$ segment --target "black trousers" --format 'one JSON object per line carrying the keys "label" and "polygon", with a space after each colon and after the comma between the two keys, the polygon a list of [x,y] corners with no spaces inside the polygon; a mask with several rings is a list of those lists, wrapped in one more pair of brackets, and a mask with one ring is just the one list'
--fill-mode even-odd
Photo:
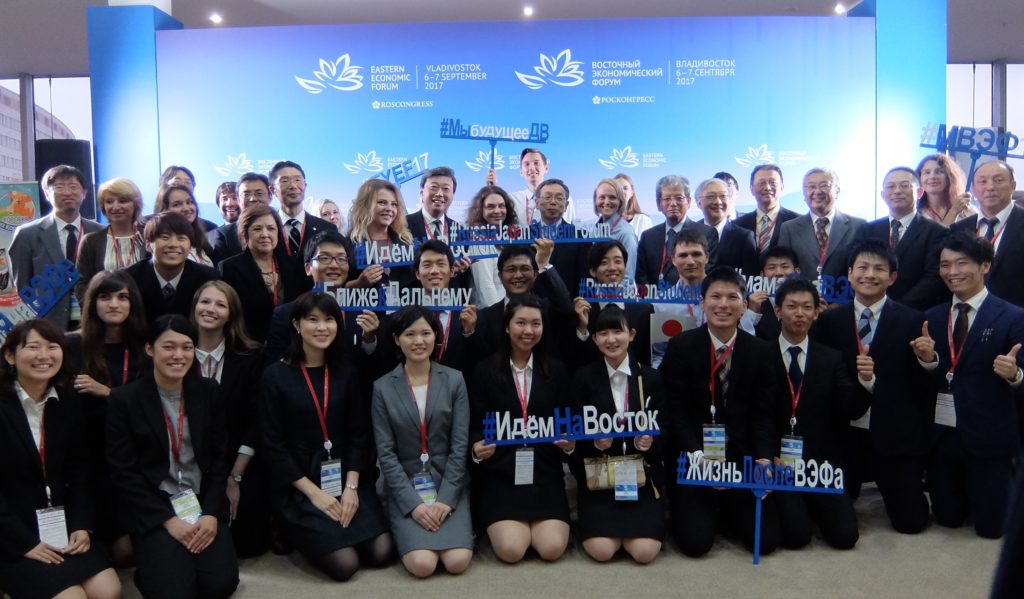
{"label": "black trousers", "polygon": [[1015,598],[1024,596],[1024,569],[1020,568],[1024,560],[1024,469],[1019,466],[1015,477],[1006,528],[1006,534],[996,572],[991,595],[992,599]]}
{"label": "black trousers", "polygon": [[[738,489],[716,490],[709,487],[671,485],[669,493],[672,532],[677,545],[683,553],[691,557],[700,557],[710,550],[720,527],[740,538],[748,550],[753,550],[755,531],[756,498],[751,491]],[[780,528],[777,512],[770,494],[762,503],[760,554],[765,555],[770,554],[778,547],[780,540]]]}
{"label": "black trousers", "polygon": [[916,534],[922,531],[927,524],[929,516],[929,504],[925,494],[925,485],[923,479],[927,460],[922,456],[879,458],[875,461],[874,468],[876,482],[885,504],[887,514],[894,529],[902,534]]}
{"label": "black trousers", "polygon": [[1012,457],[982,458],[969,455],[954,427],[938,427],[940,431],[929,462],[928,477],[933,513],[938,524],[949,527],[961,527],[969,516],[973,519],[976,533],[984,538],[1000,538],[1003,534],[1009,499],[1012,470]]}
{"label": "black trousers", "polygon": [[141,536],[133,537],[136,561],[135,583],[143,597],[147,599],[222,599],[230,596],[235,590],[239,582],[238,564],[227,522],[218,522],[217,534],[212,544],[199,554],[193,554],[162,527],[154,529]]}
{"label": "black trousers", "polygon": [[853,549],[859,538],[858,523],[851,498],[845,494],[828,494],[789,492],[775,492],[770,497],[778,509],[781,532],[781,545],[789,549],[798,549],[810,543],[812,534],[812,525],[817,524],[825,541],[831,546],[838,549]]}
{"label": "black trousers", "polygon": [[858,499],[862,483],[875,481],[873,469],[874,455],[868,430],[850,426],[843,432],[843,459],[845,478],[844,484],[847,494],[853,499]]}
{"label": "black trousers", "polygon": [[263,554],[269,549],[271,540],[270,527],[271,510],[269,502],[270,495],[266,473],[261,460],[256,456],[250,461],[240,486],[239,503],[235,519],[229,526],[237,555],[242,558],[253,557]]}

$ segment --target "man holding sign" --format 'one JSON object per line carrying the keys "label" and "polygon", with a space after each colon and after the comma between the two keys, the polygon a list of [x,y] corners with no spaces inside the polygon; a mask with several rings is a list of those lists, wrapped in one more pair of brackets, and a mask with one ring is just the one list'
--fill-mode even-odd
{"label": "man holding sign", "polygon": [[939,305],[929,310],[921,335],[910,344],[918,359],[931,374],[939,389],[934,404],[938,438],[929,461],[928,475],[933,514],[942,526],[959,527],[971,515],[978,536],[997,539],[1003,535],[1014,458],[1021,449],[1017,410],[1024,358],[1019,354],[1024,337],[1024,311],[986,290],[985,279],[995,257],[991,244],[968,233],[954,233],[943,245],[939,266],[940,275],[953,294],[952,303]]}

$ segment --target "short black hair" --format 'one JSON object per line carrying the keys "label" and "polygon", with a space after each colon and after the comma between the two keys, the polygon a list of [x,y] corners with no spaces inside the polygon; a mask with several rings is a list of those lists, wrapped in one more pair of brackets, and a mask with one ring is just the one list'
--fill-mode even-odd
{"label": "short black hair", "polygon": [[774,171],[779,175],[780,180],[784,181],[782,172],[781,168],[777,165],[773,164],[760,164],[755,166],[751,173],[750,178],[750,185],[752,186],[754,182],[754,179],[757,173],[763,170]]}
{"label": "short black hair", "polygon": [[156,318],[150,327],[147,341],[150,346],[155,345],[160,336],[167,331],[172,331],[187,336],[194,344],[198,342],[198,333],[196,328],[187,317],[174,313],[162,315]]}
{"label": "short black hair", "polygon": [[455,262],[454,255],[449,245],[442,241],[437,239],[430,239],[420,244],[415,250],[413,267],[415,271],[418,271],[423,253],[427,251],[432,251],[446,256],[450,266],[454,266]]}
{"label": "short black hair", "polygon": [[942,245],[942,250],[948,250],[963,254],[979,265],[986,263],[990,264],[994,261],[995,251],[991,243],[973,235],[966,231],[959,231],[949,236]]}
{"label": "short black hair", "polygon": [[673,257],[677,247],[682,244],[693,244],[701,246],[706,256],[709,256],[709,248],[706,236],[700,231],[693,228],[684,228],[676,235],[672,249]]}
{"label": "short black hair", "polygon": [[701,283],[701,298],[705,300],[708,289],[711,285],[718,282],[735,285],[739,290],[741,294],[745,293],[746,288],[743,278],[738,274],[736,270],[729,266],[720,266],[715,268],[705,277]]}
{"label": "short black hair", "polygon": [[283,169],[291,167],[299,171],[303,178],[306,179],[306,174],[300,165],[290,160],[283,160],[275,163],[270,170],[268,174],[268,180],[274,180],[278,172]]}
{"label": "short black hair", "polygon": [[725,171],[719,171],[712,176],[712,179],[718,179],[726,182],[727,183],[732,183],[734,187],[739,187],[737,179],[730,173]]}
{"label": "short black hair", "polygon": [[[328,317],[333,317],[338,325],[338,331],[334,339],[326,349],[324,356],[326,365],[333,366],[341,364],[345,358],[344,323],[343,315],[333,295],[321,292],[311,291],[302,294],[294,300],[289,318],[289,325],[306,317],[315,310],[319,310]],[[289,326],[290,332],[290,342],[285,354],[285,361],[295,367],[305,360],[303,341],[299,332],[295,326]]]}
{"label": "short black hair", "polygon": [[520,162],[524,159],[527,154],[531,153],[535,153],[540,154],[543,164],[548,165],[548,160],[546,156],[540,149],[532,147],[527,147],[522,150],[520,156]]}
{"label": "short black hair", "polygon": [[783,245],[777,245],[765,251],[760,257],[760,268],[762,273],[769,259],[778,259],[782,258],[789,259],[795,268],[799,268],[799,258],[796,252],[791,247]]}
{"label": "short black hair", "polygon": [[605,308],[601,310],[597,317],[593,333],[595,333],[606,330],[622,330],[629,331],[631,328],[628,318],[624,310],[615,304],[608,304]]}
{"label": "short black hair", "polygon": [[862,254],[866,254],[882,258],[887,261],[891,273],[898,273],[898,259],[894,251],[889,247],[888,243],[875,239],[865,239],[855,243],[850,249],[847,267],[851,270],[856,261]]}
{"label": "short black hair", "polygon": [[549,185],[560,185],[565,191],[567,203],[568,205],[568,199],[571,195],[570,191],[566,183],[562,179],[556,178],[549,178],[543,180],[537,187],[535,191],[535,197],[539,197],[541,189]]}
{"label": "short black hair", "polygon": [[423,189],[428,179],[434,177],[447,177],[452,179],[452,191],[455,192],[457,188],[457,182],[454,170],[446,166],[433,167],[421,176],[420,183],[420,188]]}
{"label": "short black hair", "polygon": [[817,286],[811,282],[799,277],[793,277],[787,279],[775,289],[775,305],[780,307],[788,295],[805,292],[812,294],[814,306],[818,306],[820,302],[820,295]]}
{"label": "short black hair", "polygon": [[268,177],[260,173],[252,172],[247,172],[238,179],[236,187],[240,187],[244,182],[255,181],[261,181],[267,188],[269,191],[270,185]]}
{"label": "short black hair", "polygon": [[335,244],[346,248],[346,252],[348,252],[346,238],[336,230],[328,228],[316,234],[306,248],[303,258],[305,263],[309,263],[317,253],[320,245],[327,243]]}
{"label": "short black hair", "polygon": [[595,242],[591,247],[587,255],[589,270],[596,270],[600,265],[602,261],[609,251],[614,248],[618,248],[622,254],[624,263],[628,262],[628,252],[624,245],[618,240],[612,239],[607,241]]}
{"label": "short black hair", "polygon": [[508,245],[503,247],[497,259],[497,269],[500,273],[506,262],[510,259],[517,256],[527,256],[534,271],[539,270],[536,260],[536,251],[532,246],[517,244],[519,245]]}

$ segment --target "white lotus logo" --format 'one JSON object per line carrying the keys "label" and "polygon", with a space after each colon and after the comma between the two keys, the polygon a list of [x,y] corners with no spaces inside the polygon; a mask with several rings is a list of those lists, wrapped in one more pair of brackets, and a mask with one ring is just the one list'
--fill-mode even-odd
{"label": "white lotus logo", "polygon": [[356,174],[363,171],[372,172],[379,172],[383,171],[383,164],[381,160],[376,154],[375,150],[371,150],[365,154],[361,153],[357,153],[357,158],[354,164],[344,163],[344,167],[351,173]]}
{"label": "white lotus logo", "polygon": [[734,160],[741,166],[746,167],[750,167],[762,164],[770,164],[774,162],[774,157],[772,152],[768,149],[765,143],[756,148],[750,146],[744,158],[734,157]]}
{"label": "white lotus logo", "polygon": [[225,164],[221,166],[214,166],[215,170],[222,176],[238,176],[253,171],[252,161],[247,158],[247,154],[243,152],[236,156],[228,155]]}
{"label": "white lotus logo", "polygon": [[358,73],[363,67],[350,65],[350,58],[348,53],[339,56],[334,62],[319,58],[319,69],[312,74],[317,79],[306,79],[295,76],[297,83],[311,94],[318,94],[328,87],[343,91],[352,91],[360,89],[363,85],[362,81],[363,76]]}
{"label": "white lotus logo", "polygon": [[[475,172],[479,172],[482,170],[486,170],[491,168],[491,152],[480,151],[475,162],[465,161],[466,166]],[[500,154],[496,154],[494,160],[494,170],[500,170],[504,168],[504,157]]]}
{"label": "white lotus logo", "polygon": [[565,87],[577,86],[583,83],[583,73],[580,69],[582,62],[571,60],[571,49],[566,49],[553,58],[541,53],[540,58],[540,65],[533,68],[537,75],[528,75],[515,71],[516,76],[525,85],[531,89],[540,89],[547,83]]}
{"label": "white lotus logo", "polygon": [[613,148],[612,153],[607,160],[599,159],[598,162],[608,170],[612,170],[618,168],[633,168],[639,165],[637,154],[632,150],[631,146],[626,146],[621,150]]}

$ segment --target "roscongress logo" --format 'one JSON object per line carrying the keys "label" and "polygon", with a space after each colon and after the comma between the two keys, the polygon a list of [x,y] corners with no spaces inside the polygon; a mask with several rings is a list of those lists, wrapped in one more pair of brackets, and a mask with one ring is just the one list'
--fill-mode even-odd
{"label": "roscongress logo", "polygon": [[224,164],[220,166],[214,166],[214,168],[220,175],[230,177],[239,176],[249,172],[253,171],[253,166],[252,161],[248,159],[247,154],[244,152],[234,156],[228,155]]}
{"label": "roscongress logo", "polygon": [[540,65],[533,68],[536,75],[529,75],[515,71],[516,76],[524,85],[534,90],[540,89],[548,83],[564,87],[572,87],[580,85],[584,82],[583,73],[581,68],[583,62],[572,60],[570,49],[565,49],[553,58],[542,53],[539,55]]}
{"label": "roscongress logo", "polygon": [[358,73],[363,67],[350,65],[350,56],[346,53],[331,61],[319,58],[319,70],[313,72],[314,79],[305,79],[297,76],[293,77],[301,87],[311,94],[319,94],[328,87],[342,91],[352,91],[360,89],[363,85],[363,76]]}
{"label": "roscongress logo", "polygon": [[619,168],[633,168],[639,166],[639,162],[637,154],[633,151],[631,146],[626,146],[620,150],[613,148],[610,156],[606,159],[598,159],[598,161],[605,169],[612,170]]}
{"label": "roscongress logo", "polygon": [[343,163],[344,166],[350,173],[357,174],[361,172],[371,172],[378,173],[384,170],[382,161],[377,155],[375,149],[365,153],[357,153],[355,162],[351,164],[347,163]]}
{"label": "roscongress logo", "polygon": [[734,160],[741,166],[749,168],[761,164],[770,164],[774,162],[774,157],[773,152],[768,149],[766,143],[756,147],[748,147],[745,157],[734,157]]}
{"label": "roscongress logo", "polygon": [[[491,168],[491,152],[480,151],[477,156],[475,161],[465,161],[466,166],[474,172],[479,172],[483,170],[487,170]],[[500,170],[505,168],[504,159],[503,155],[497,153],[494,158],[494,170]]]}

